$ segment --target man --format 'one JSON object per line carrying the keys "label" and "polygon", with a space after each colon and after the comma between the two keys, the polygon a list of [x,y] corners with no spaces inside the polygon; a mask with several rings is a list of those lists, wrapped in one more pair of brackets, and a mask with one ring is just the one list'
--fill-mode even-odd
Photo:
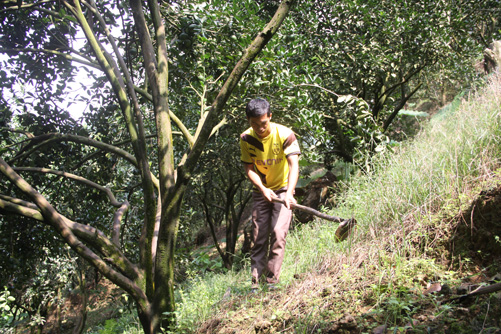
{"label": "man", "polygon": [[[254,186],[253,195],[253,247],[251,251],[251,264],[252,288],[255,292],[260,283],[267,283],[271,287],[278,282],[284,255],[286,238],[292,217],[291,204],[296,202],[293,196],[299,173],[298,163],[300,150],[297,140],[292,130],[284,126],[271,122],[272,115],[269,104],[266,100],[258,98],[250,101],[246,108],[246,114],[250,127],[240,137],[241,158],[247,176]],[[271,201],[275,196],[285,201],[285,205]]]}

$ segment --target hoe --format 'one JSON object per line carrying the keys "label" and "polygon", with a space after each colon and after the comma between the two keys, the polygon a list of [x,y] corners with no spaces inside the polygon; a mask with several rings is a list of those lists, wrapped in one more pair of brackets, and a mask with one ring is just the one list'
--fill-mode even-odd
{"label": "hoe", "polygon": [[[337,229],[335,234],[338,242],[344,241],[352,232],[356,225],[356,221],[354,218],[348,219],[344,219],[337,217],[328,215],[309,207],[297,204],[291,204],[291,209],[298,209],[314,215],[320,218],[335,222],[339,222],[340,224]],[[285,205],[284,201],[278,198],[273,198],[273,202],[281,203]]]}

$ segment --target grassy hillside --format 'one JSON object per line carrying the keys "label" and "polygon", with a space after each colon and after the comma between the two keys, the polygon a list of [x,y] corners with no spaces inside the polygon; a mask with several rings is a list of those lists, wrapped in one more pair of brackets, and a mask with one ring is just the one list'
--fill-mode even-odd
{"label": "grassy hillside", "polygon": [[[450,300],[476,287],[501,280],[501,108],[501,76],[492,76],[482,88],[465,96],[429,122],[416,138],[395,148],[393,152],[377,158],[371,168],[344,185],[345,191],[339,195],[339,206],[327,212],[342,217],[355,217],[359,223],[356,232],[348,241],[336,243],[334,234],[338,224],[320,220],[290,231],[279,289],[250,294],[249,268],[225,274],[209,274],[204,277],[197,277],[178,289],[178,333],[402,333],[411,329],[411,333],[493,333],[501,327],[501,300],[497,294],[488,294],[458,302]],[[134,317],[123,317],[115,322],[108,322],[104,332],[113,332],[118,328],[129,333],[139,333],[139,326]]]}
{"label": "grassy hillside", "polygon": [[[398,331],[411,324],[418,333],[426,328],[446,329],[463,324],[466,332],[473,329],[473,311],[461,317],[456,311],[464,306],[445,302],[462,291],[457,289],[461,285],[479,283],[501,271],[499,262],[487,263],[495,255],[501,234],[501,224],[498,217],[497,231],[490,230],[483,243],[493,246],[482,249],[483,244],[476,245],[458,240],[472,238],[460,235],[468,221],[461,218],[467,212],[472,213],[472,203],[477,203],[480,195],[493,191],[492,197],[501,183],[501,78],[494,75],[479,91],[463,97],[462,103],[433,119],[415,139],[396,148],[394,153],[379,158],[365,174],[353,179],[339,199],[341,204],[331,212],[342,217],[355,217],[359,223],[356,234],[346,242],[336,244],[334,234],[337,224],[324,221],[318,221],[291,232],[289,236],[280,289],[272,292],[264,291],[256,295],[249,294],[248,270],[224,275],[210,275],[192,282],[189,290],[180,291],[179,332],[242,333],[265,332],[312,333],[337,332],[343,328],[349,332]],[[483,326],[499,326],[499,313],[490,318],[484,313]],[[499,299],[490,304],[491,312],[499,312]],[[424,293],[430,288],[441,288],[440,294]],[[477,301],[476,308],[482,310],[482,301]],[[469,220],[471,231],[477,230]]]}

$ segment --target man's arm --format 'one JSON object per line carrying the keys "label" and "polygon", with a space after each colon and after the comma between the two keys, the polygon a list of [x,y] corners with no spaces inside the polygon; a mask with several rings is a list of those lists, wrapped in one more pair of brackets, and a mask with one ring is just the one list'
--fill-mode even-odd
{"label": "man's arm", "polygon": [[273,197],[277,197],[275,193],[270,189],[264,186],[259,175],[258,175],[254,169],[254,165],[245,163],[244,164],[245,171],[247,176],[251,182],[263,195],[267,200],[271,202]]}
{"label": "man's arm", "polygon": [[290,203],[296,204],[297,203],[294,197],[294,191],[297,184],[298,179],[299,175],[299,154],[292,154],[287,157],[287,161],[289,165],[288,185],[286,194],[284,199],[285,205],[290,210]]}

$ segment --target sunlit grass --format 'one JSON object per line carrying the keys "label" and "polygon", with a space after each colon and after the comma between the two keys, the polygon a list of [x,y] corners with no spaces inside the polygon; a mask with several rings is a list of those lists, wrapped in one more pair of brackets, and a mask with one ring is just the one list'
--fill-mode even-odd
{"label": "sunlit grass", "polygon": [[246,269],[239,272],[230,271],[225,274],[208,274],[203,277],[196,278],[184,284],[184,287],[179,287],[176,292],[178,303],[177,315],[179,320],[178,324],[179,328],[178,333],[191,328],[196,324],[204,321],[217,312],[221,311],[221,301],[226,294],[227,298],[234,297],[242,294],[246,294],[250,288],[250,278],[245,275]]}
{"label": "sunlit grass", "polygon": [[[356,217],[359,226],[353,238],[342,243],[335,243],[335,231],[337,224],[321,221],[302,226],[289,233],[280,285],[284,291],[301,281],[301,275],[329,272],[336,273],[337,280],[332,289],[351,290],[352,294],[345,304],[340,304],[341,311],[356,308],[362,298],[374,298],[374,307],[384,302],[388,310],[406,307],[405,301],[390,297],[399,289],[412,289],[421,282],[412,282],[411,278],[421,275],[439,275],[446,279],[454,279],[454,273],[444,273],[432,257],[426,228],[434,223],[441,214],[455,215],[499,172],[501,152],[501,85],[499,77],[492,77],[492,82],[475,95],[465,96],[465,101],[438,118],[432,120],[416,138],[395,148],[396,152],[375,158],[372,169],[354,178],[347,186],[348,190],[340,195],[340,205],[330,213],[347,218]],[[210,275],[192,283],[179,302],[179,320],[191,324],[208,319],[218,311],[217,304],[228,287],[244,293],[248,282],[248,269],[238,274]],[[310,317],[324,313],[318,304],[316,310],[311,312]],[[355,293],[360,284],[365,284],[364,292]],[[298,326],[305,325],[298,318]],[[312,286],[309,291],[319,289]]]}
{"label": "sunlit grass", "polygon": [[450,111],[447,116],[438,121],[432,120],[425,130],[413,141],[403,144],[397,149],[398,153],[381,157],[375,163],[374,171],[365,176],[353,179],[348,192],[342,195],[343,204],[335,210],[338,215],[353,215],[359,219],[363,232],[368,233],[371,226],[376,232],[390,224],[397,225],[415,211],[435,212],[452,200],[459,201],[462,194],[468,193],[481,179],[489,177],[499,165],[501,132],[500,121],[500,98],[501,85],[498,77],[476,97],[470,97],[469,101],[462,104],[455,110]]}

